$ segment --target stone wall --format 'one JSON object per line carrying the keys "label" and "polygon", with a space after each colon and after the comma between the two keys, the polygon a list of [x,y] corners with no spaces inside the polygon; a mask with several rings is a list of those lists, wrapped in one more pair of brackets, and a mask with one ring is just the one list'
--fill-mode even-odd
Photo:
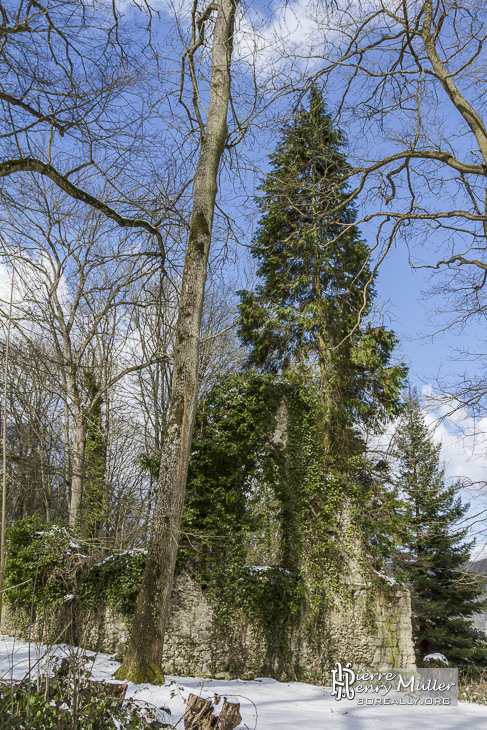
{"label": "stone wall", "polygon": [[476,614],[472,616],[472,626],[477,629],[483,632],[483,633],[487,633],[487,611],[482,613]]}
{"label": "stone wall", "polygon": [[[415,667],[411,631],[411,614],[409,592],[405,589],[382,581],[373,593],[364,585],[349,585],[349,598],[332,612],[319,638],[307,625],[305,608],[299,624],[290,631],[283,627],[281,647],[270,647],[265,635],[257,630],[243,614],[223,626],[218,624],[213,608],[199,585],[185,573],[176,578],[165,642],[163,669],[167,674],[223,678],[269,676],[282,680],[326,681],[335,661],[351,662],[358,667]],[[69,630],[61,637],[85,648],[121,656],[128,641],[129,631],[126,619],[111,607],[102,606],[92,610],[82,609],[72,602],[47,616],[38,616],[31,630],[31,638],[54,641],[71,621]],[[6,602],[2,630],[9,634],[18,633],[26,637],[28,622],[26,615],[13,615]]]}

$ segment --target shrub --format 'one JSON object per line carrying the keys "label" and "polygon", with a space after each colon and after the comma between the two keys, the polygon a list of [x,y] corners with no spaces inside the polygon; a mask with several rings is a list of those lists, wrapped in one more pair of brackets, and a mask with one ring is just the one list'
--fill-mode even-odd
{"label": "shrub", "polygon": [[68,528],[45,524],[35,515],[19,521],[6,531],[7,557],[5,575],[5,587],[11,589],[5,594],[10,603],[30,606],[32,602],[36,605],[43,603],[62,603],[65,595],[74,593],[77,573],[87,558],[81,552],[73,532]]}
{"label": "shrub", "polygon": [[45,675],[34,681],[27,677],[19,682],[10,682],[0,681],[0,729],[45,730],[114,730],[118,728],[125,730],[153,730],[164,727],[170,727],[155,716],[153,708],[146,704],[124,699],[124,686],[92,681],[90,672],[85,668],[86,656],[73,655],[68,659],[62,659],[50,676]]}
{"label": "shrub", "polygon": [[472,667],[468,668],[462,668],[459,672],[459,700],[485,705],[487,705],[487,668],[479,667]]}
{"label": "shrub", "polygon": [[109,556],[100,562],[90,567],[82,572],[79,580],[76,595],[79,601],[83,604],[95,606],[101,603],[107,603],[119,609],[126,615],[131,615],[134,611],[138,593],[141,585],[145,566],[145,551],[133,550]]}
{"label": "shrub", "polygon": [[11,604],[29,607],[33,601],[35,607],[42,605],[62,604],[68,597],[76,597],[82,605],[96,606],[103,603],[114,606],[127,615],[133,613],[145,566],[145,551],[135,550],[112,555],[92,565],[96,557],[83,555],[74,533],[69,528],[43,524],[38,517],[30,517],[18,522],[7,531],[7,558],[5,576],[6,587],[11,589],[5,595]]}

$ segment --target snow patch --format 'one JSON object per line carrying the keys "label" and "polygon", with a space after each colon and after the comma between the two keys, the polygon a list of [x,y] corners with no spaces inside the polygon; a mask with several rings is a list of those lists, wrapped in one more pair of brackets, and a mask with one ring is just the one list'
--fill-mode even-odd
{"label": "snow patch", "polygon": [[[480,729],[485,727],[486,706],[461,702],[458,707],[407,705],[358,706],[355,701],[337,700],[331,696],[331,688],[295,682],[287,683],[268,678],[245,681],[239,679],[226,681],[196,678],[167,676],[164,686],[127,684],[126,697],[145,700],[157,708],[170,708],[172,724],[182,729],[186,701],[190,692],[213,700],[214,694],[239,701],[242,724],[238,727],[261,730],[294,730],[299,727],[308,730],[368,730],[412,730],[456,730],[460,728]],[[0,635],[0,675],[7,679],[22,679],[31,666],[33,678],[38,670],[38,661],[46,658],[47,647]],[[92,672],[91,681],[113,681],[112,675],[120,665],[103,654],[85,651]],[[80,651],[66,645],[58,645],[51,648],[51,657],[55,654],[61,658]],[[366,697],[375,697],[374,693],[366,693]],[[443,656],[435,653],[432,657]]]}
{"label": "snow patch", "polygon": [[438,652],[427,655],[427,656],[423,657],[425,662],[430,661],[439,661],[447,665],[448,667],[449,663],[445,656]]}
{"label": "snow patch", "polygon": [[393,577],[386,574],[382,571],[374,570],[376,569],[372,568],[372,572],[373,572],[384,580],[390,585],[397,585],[397,582]]}
{"label": "snow patch", "polygon": [[98,563],[91,567],[97,567],[102,565],[122,555],[146,554],[148,550],[144,549],[132,549],[107,556],[105,559]]}

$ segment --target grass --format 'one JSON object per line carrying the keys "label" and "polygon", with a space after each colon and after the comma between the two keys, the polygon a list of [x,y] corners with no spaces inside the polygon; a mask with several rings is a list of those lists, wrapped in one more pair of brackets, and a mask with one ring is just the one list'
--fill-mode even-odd
{"label": "grass", "polygon": [[459,670],[459,700],[483,705],[487,705],[487,668],[472,667],[472,668]]}

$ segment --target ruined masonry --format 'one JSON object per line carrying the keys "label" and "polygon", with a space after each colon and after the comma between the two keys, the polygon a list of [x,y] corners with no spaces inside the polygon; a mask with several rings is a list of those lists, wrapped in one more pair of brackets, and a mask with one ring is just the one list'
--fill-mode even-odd
{"label": "ruined masonry", "polygon": [[[366,586],[351,583],[348,610],[338,609],[330,615],[328,641],[318,652],[313,636],[306,635],[305,620],[289,639],[286,652],[277,659],[270,657],[264,637],[257,635],[243,616],[222,630],[215,622],[214,613],[200,586],[185,573],[176,578],[168,629],[166,635],[163,668],[166,673],[184,676],[251,679],[260,676],[270,676],[280,680],[295,680],[317,682],[325,682],[335,661],[351,662],[358,667],[390,668],[415,666],[411,629],[410,593],[400,586],[384,584],[375,594],[372,605],[366,594]],[[37,616],[31,632],[31,638],[46,641],[54,641],[59,628],[71,620],[70,641],[84,648],[122,656],[130,634],[127,622],[121,614],[109,606],[101,606],[90,611],[76,606],[76,601],[72,601],[55,613]],[[12,613],[8,603],[4,603],[3,632],[14,635],[28,636],[27,617]],[[371,612],[374,623],[370,624]]]}
{"label": "ruined masonry", "polygon": [[[251,679],[266,676],[283,681],[307,681],[321,684],[329,680],[331,671],[336,661],[351,662],[355,668],[415,668],[415,661],[412,637],[410,592],[389,577],[364,568],[360,543],[356,541],[346,549],[346,570],[342,571],[339,595],[329,594],[331,608],[316,629],[310,628],[305,600],[300,611],[299,619],[293,627],[283,626],[272,640],[241,612],[222,626],[203,588],[185,572],[176,577],[171,600],[171,609],[165,639],[163,669],[165,673],[180,676]],[[62,640],[87,649],[113,654],[121,660],[129,638],[130,628],[127,619],[113,607],[102,605],[92,608],[81,606],[73,596],[61,607],[47,609],[47,614],[35,616],[31,627],[28,614],[20,609],[13,614],[8,602],[4,602],[2,629],[4,633],[50,642]],[[286,443],[288,426],[287,406],[283,400],[276,415],[276,430],[272,440],[276,443]],[[350,521],[346,503],[336,521],[342,534],[346,534]]]}

